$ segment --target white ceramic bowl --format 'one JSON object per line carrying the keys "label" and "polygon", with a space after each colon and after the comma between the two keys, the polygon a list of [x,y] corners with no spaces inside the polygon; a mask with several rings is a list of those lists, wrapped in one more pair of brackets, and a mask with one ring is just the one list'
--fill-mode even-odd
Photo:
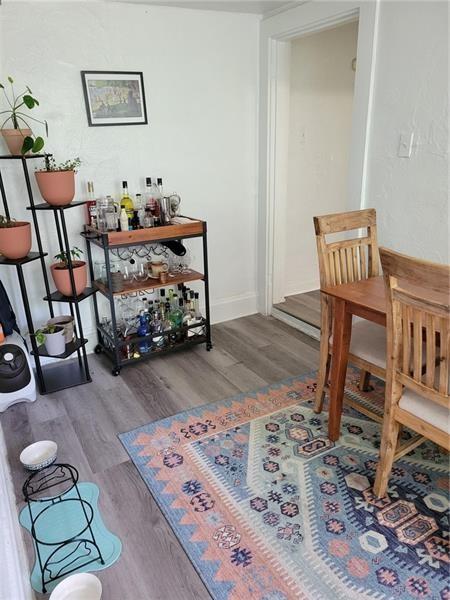
{"label": "white ceramic bowl", "polygon": [[33,471],[41,469],[52,464],[56,460],[57,452],[57,445],[55,442],[48,440],[42,440],[34,443],[26,447],[20,454],[20,461],[25,468]]}
{"label": "white ceramic bowl", "polygon": [[90,573],[80,573],[69,576],[56,586],[50,596],[50,600],[100,600],[102,593],[102,586],[100,580],[94,575]]}

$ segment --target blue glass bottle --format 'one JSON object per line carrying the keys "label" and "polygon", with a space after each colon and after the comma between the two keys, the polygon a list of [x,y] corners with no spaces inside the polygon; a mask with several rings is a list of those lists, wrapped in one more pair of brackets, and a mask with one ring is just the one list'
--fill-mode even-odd
{"label": "blue glass bottle", "polygon": [[[148,326],[148,322],[145,314],[142,312],[139,319],[139,327],[137,328],[137,332],[138,336],[145,336],[149,334]],[[139,350],[141,354],[148,353],[150,348],[148,341],[144,340],[139,340]]]}

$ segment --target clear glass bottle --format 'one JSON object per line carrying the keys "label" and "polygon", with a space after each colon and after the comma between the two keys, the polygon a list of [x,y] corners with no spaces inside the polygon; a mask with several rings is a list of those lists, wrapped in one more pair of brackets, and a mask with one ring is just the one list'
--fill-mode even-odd
{"label": "clear glass bottle", "polygon": [[138,212],[139,224],[140,228],[144,228],[145,208],[145,203],[143,198],[141,194],[137,193],[136,195],[134,207]]}
{"label": "clear glass bottle", "polygon": [[152,315],[152,319],[150,323],[150,330],[153,335],[152,340],[152,347],[157,350],[163,348],[165,344],[165,339],[163,333],[163,323],[161,317],[161,313],[159,308],[154,307]]}
{"label": "clear glass bottle", "polygon": [[154,219],[151,213],[151,212],[150,208],[146,207],[144,212],[143,223],[143,228],[150,228],[154,226]]}
{"label": "clear glass bottle", "polygon": [[151,206],[150,206],[152,214],[155,220],[155,225],[160,225],[161,213],[161,207],[160,202],[161,204],[162,195],[158,187],[155,182],[152,182],[150,188]]}

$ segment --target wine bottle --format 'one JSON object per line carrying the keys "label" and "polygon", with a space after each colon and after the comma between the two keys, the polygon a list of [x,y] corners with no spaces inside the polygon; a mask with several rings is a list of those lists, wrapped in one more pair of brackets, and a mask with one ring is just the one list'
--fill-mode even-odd
{"label": "wine bottle", "polygon": [[122,181],[122,189],[121,206],[123,205],[127,214],[129,218],[132,218],[133,214],[134,207],[132,199],[128,192],[128,186],[127,181]]}

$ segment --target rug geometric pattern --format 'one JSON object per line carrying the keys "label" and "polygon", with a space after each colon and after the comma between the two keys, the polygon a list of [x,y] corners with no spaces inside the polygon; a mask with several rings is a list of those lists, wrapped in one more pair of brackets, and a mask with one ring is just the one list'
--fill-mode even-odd
{"label": "rug geometric pattern", "polygon": [[[334,444],[327,439],[327,412],[317,415],[311,410],[316,378],[314,374],[287,380],[255,392],[190,410],[121,435],[122,442],[214,599],[256,600],[396,598],[422,598],[450,600],[449,573],[449,483],[448,456],[427,441],[394,465],[386,497],[378,500],[372,493],[380,439],[380,425],[347,408],[343,415],[340,441]],[[376,379],[372,392],[360,393],[356,386],[358,371],[349,368],[346,387],[349,394],[377,403],[382,411],[384,384]]]}

